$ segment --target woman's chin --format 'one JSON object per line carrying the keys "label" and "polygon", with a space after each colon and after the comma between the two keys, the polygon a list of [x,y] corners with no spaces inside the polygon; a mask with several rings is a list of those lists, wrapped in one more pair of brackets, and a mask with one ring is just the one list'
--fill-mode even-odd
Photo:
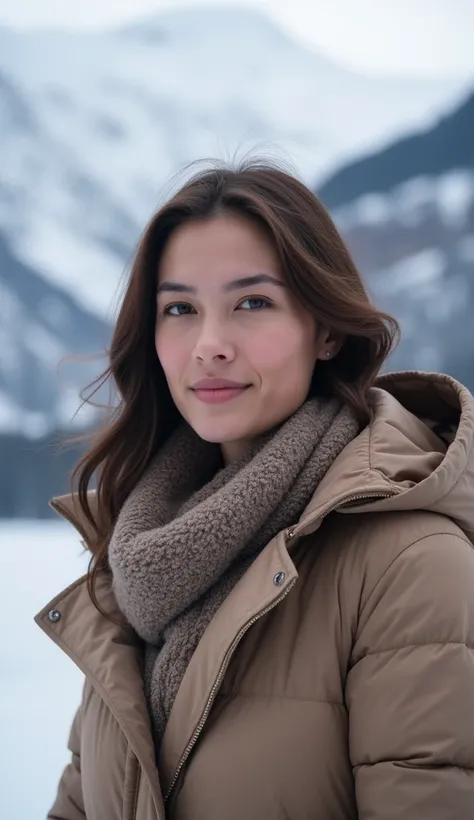
{"label": "woman's chin", "polygon": [[243,433],[241,428],[235,429],[226,428],[221,430],[216,426],[199,425],[193,427],[198,436],[205,441],[222,445],[228,443],[248,437]]}
{"label": "woman's chin", "polygon": [[191,425],[198,436],[205,441],[222,445],[238,441],[251,439],[257,434],[252,425],[243,424],[241,420],[228,421],[222,420],[218,421],[215,419],[206,423],[202,419],[193,423],[191,420]]}

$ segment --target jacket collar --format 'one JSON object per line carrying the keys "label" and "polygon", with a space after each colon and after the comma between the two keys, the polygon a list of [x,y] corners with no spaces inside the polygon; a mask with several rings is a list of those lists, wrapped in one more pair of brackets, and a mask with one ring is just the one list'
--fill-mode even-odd
{"label": "jacket collar", "polygon": [[35,618],[37,624],[76,664],[99,693],[114,715],[141,765],[153,798],[158,817],[164,819],[163,802],[156,767],[148,714],[144,696],[141,672],[141,649],[139,639],[127,623],[117,606],[109,577],[103,574],[98,576],[96,595],[101,608],[110,616],[110,620],[105,618],[92,603],[87,589],[86,576],[81,578],[62,592],[47,604]]}
{"label": "jacket collar", "polygon": [[252,623],[279,603],[287,595],[299,576],[287,550],[285,534],[281,534],[273,539],[234,588],[207,629],[188,667],[174,702],[161,747],[158,774],[148,712],[143,689],[141,641],[128,624],[118,608],[109,575],[103,573],[98,576],[96,595],[99,605],[109,617],[105,618],[91,602],[84,576],[50,601],[35,618],[36,623],[78,666],[101,696],[115,717],[140,763],[152,793],[158,817],[164,818],[164,800],[172,788],[187,755],[204,724],[221,680],[236,646]]}

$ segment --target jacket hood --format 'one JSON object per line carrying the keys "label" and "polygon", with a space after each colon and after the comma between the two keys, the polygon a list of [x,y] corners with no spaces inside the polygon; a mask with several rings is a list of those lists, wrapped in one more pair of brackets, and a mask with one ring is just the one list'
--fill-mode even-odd
{"label": "jacket hood", "polygon": [[370,423],[342,452],[323,479],[295,531],[303,535],[315,528],[315,523],[332,508],[344,513],[426,510],[448,516],[463,530],[470,540],[474,539],[474,398],[468,389],[449,376],[435,373],[407,372],[384,375],[379,378],[370,395],[373,417]]}
{"label": "jacket hood", "polygon": [[[448,375],[410,371],[380,376],[370,393],[372,420],[336,459],[316,490],[312,500],[292,530],[294,535],[305,535],[317,529],[323,517],[333,510],[343,513],[425,510],[449,516],[474,542],[474,398],[468,389]],[[51,506],[76,527],[87,543],[89,528],[72,494],[52,499]],[[91,492],[90,502],[93,511],[95,502],[95,493]]]}

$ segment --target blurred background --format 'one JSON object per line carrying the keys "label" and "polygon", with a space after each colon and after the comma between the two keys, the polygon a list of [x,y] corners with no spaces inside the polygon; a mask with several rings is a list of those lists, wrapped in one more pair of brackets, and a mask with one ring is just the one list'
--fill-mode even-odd
{"label": "blurred background", "polygon": [[64,438],[98,422],[94,410],[77,412],[80,390],[104,367],[104,360],[62,361],[69,356],[100,354],[107,346],[121,289],[138,239],[148,219],[182,179],[181,170],[196,159],[268,156],[297,172],[328,206],[350,247],[375,301],[399,318],[404,338],[388,369],[416,368],[447,371],[474,389],[474,3],[470,0],[292,0],[200,3],[157,0],[0,0],[0,546],[2,607],[0,815],[11,820],[44,818],[66,757],[65,745],[69,722],[80,693],[81,675],[32,623],[32,615],[86,567],[77,536],[51,515],[48,499],[67,490],[67,475],[79,452],[57,447]]}

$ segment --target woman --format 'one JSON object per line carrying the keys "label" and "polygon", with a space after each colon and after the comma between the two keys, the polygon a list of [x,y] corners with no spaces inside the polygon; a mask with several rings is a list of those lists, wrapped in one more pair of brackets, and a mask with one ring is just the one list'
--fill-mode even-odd
{"label": "woman", "polygon": [[[474,402],[468,390],[444,375],[408,373],[376,377],[393,344],[397,324],[370,303],[355,267],[326,210],[301,182],[274,168],[252,163],[237,170],[211,169],[194,177],[154,216],[140,244],[113,337],[108,374],[118,389],[120,405],[77,469],[78,493],[53,501],[56,510],[75,525],[92,554],[91,572],[48,604],[36,621],[85,673],[84,696],[70,735],[71,762],[64,772],[49,820],[308,820],[471,819],[474,815],[474,506]],[[99,475],[96,495],[90,490],[92,476]]]}

